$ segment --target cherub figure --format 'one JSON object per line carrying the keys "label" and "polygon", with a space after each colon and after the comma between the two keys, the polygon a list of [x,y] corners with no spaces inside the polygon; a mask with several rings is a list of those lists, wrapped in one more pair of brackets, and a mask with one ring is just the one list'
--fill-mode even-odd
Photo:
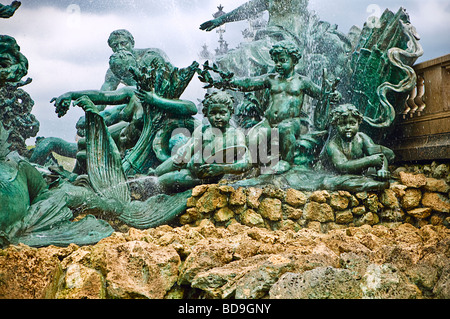
{"label": "cherub figure", "polygon": [[395,156],[392,150],[384,146],[376,145],[370,137],[364,133],[359,132],[359,127],[363,119],[361,112],[352,104],[344,104],[333,110],[331,114],[331,125],[336,129],[337,133],[327,144],[325,149],[331,165],[336,171],[342,174],[361,174],[375,170],[376,178],[381,181],[388,181],[390,177],[390,173],[388,170],[388,162],[392,160]]}
{"label": "cherub figure", "polygon": [[[299,48],[290,41],[280,41],[271,48],[270,53],[271,57],[275,64],[275,73],[266,74],[258,77],[233,79],[224,84],[231,88],[244,92],[248,92],[268,89],[270,92],[270,99],[269,104],[264,114],[264,119],[249,131],[249,145],[258,145],[263,138],[269,139],[271,134],[271,129],[277,129],[279,134],[281,159],[279,166],[278,172],[282,172],[288,170],[294,161],[295,146],[300,134],[306,134],[302,119],[307,116],[302,110],[305,94],[317,99],[321,99],[321,88],[311,81],[310,79],[299,74],[295,71],[295,67],[301,58]],[[331,94],[331,100],[336,101],[340,99],[340,94],[336,91]],[[223,83],[219,82],[214,84],[220,87]]]}
{"label": "cherub figure", "polygon": [[155,173],[158,177],[159,184],[166,190],[173,188],[190,188],[196,185],[204,183],[216,183],[226,174],[241,174],[251,168],[245,143],[245,136],[242,131],[231,126],[230,121],[233,111],[233,98],[229,93],[222,91],[218,91],[206,95],[203,101],[203,112],[209,122],[209,124],[199,126],[194,132],[187,144],[180,148],[175,155],[156,168]]}

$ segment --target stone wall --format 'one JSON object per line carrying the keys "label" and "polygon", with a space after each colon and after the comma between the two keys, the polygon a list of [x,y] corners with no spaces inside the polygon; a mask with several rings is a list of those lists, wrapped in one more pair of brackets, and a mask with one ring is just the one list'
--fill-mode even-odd
{"label": "stone wall", "polygon": [[202,299],[206,298],[221,299],[299,298],[304,299],[356,299],[365,298],[388,299],[450,299],[450,230],[443,226],[426,225],[419,229],[407,223],[390,228],[381,225],[354,227],[331,230],[326,234],[310,229],[272,231],[264,228],[246,226],[234,221],[226,227],[215,227],[211,221],[204,219],[195,227],[188,225],[180,227],[161,226],[157,228],[146,230],[129,229],[126,233],[117,232],[92,246],[57,248],[53,246],[37,249],[22,245],[9,247],[0,251],[0,299],[26,298],[79,299]]}
{"label": "stone wall", "polygon": [[[374,225],[397,226],[402,223],[408,223],[417,227],[421,227],[428,224],[449,226],[450,222],[450,187],[447,182],[448,173],[441,178],[428,177],[423,173],[415,173],[407,172],[405,168],[400,168],[395,171],[395,177],[399,180],[391,184],[390,188],[380,192],[366,192],[352,193],[345,191],[328,192],[324,190],[312,192],[304,192],[293,189],[282,190],[269,185],[261,189],[252,187],[235,189],[230,186],[217,184],[211,185],[201,185],[194,188],[193,193],[187,204],[188,208],[185,214],[180,217],[179,221],[182,225],[189,224],[194,226],[204,219],[209,219],[217,226],[226,226],[235,221],[247,226],[265,228],[272,230],[283,230],[290,229],[296,231],[302,228],[307,228],[322,232],[327,232],[331,230],[364,225]],[[448,171],[448,166],[444,165],[443,169]]]}

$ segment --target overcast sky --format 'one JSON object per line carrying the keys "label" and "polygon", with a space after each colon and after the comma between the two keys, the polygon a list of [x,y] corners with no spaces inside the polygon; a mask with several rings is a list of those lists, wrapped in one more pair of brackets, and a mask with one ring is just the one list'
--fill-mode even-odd
{"label": "overcast sky", "polygon": [[[70,142],[75,141],[75,123],[84,112],[73,107],[66,116],[60,119],[55,115],[53,105],[49,103],[50,99],[71,90],[99,89],[103,83],[111,51],[107,44],[107,39],[112,30],[126,28],[135,36],[136,48],[156,47],[165,51],[175,66],[184,67],[197,59],[204,43],[212,52],[218,45],[218,35],[214,32],[206,32],[199,30],[199,25],[212,18],[212,14],[217,11],[217,6],[223,4],[225,13],[245,2],[245,0],[21,0],[22,5],[11,19],[0,19],[0,34],[12,35],[21,47],[21,51],[28,59],[30,64],[28,76],[34,81],[24,88],[36,102],[33,111],[42,125],[37,136],[60,137]],[[418,30],[425,53],[417,62],[429,60],[450,53],[450,0],[332,0],[310,0],[309,9],[315,11],[321,19],[338,25],[340,31],[347,33],[353,24],[361,28],[370,15],[380,15],[387,8],[395,12],[401,7],[406,8],[412,23]],[[240,31],[249,26],[245,21],[227,25],[224,37],[232,49],[237,46],[243,39]],[[182,98],[196,102],[203,97],[204,91],[195,76]],[[0,0],[4,4],[9,4],[12,0]],[[27,141],[32,144],[34,139]]]}

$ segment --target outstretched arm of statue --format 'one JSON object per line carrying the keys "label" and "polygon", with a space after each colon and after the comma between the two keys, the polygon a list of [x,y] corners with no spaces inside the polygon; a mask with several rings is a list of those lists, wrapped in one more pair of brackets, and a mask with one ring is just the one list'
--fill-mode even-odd
{"label": "outstretched arm of statue", "polygon": [[269,0],[250,0],[232,11],[221,16],[217,18],[206,22],[201,25],[200,28],[202,30],[210,31],[226,23],[245,20],[265,10],[269,9]]}
{"label": "outstretched arm of statue", "polygon": [[230,83],[231,87],[243,92],[251,92],[266,89],[270,87],[270,83],[267,77],[268,76],[260,76],[262,77],[242,78],[238,78],[230,81]]}
{"label": "outstretched arm of statue", "polygon": [[14,15],[15,11],[20,7],[21,3],[22,2],[17,1],[13,1],[11,5],[4,5],[0,4],[0,18],[9,18]]}
{"label": "outstretched arm of statue", "polygon": [[147,91],[140,91],[136,90],[135,93],[139,98],[142,102],[158,108],[163,111],[168,112],[176,116],[183,117],[195,115],[197,113],[197,109],[194,103],[190,101],[178,99],[169,99],[158,96],[156,93]]}
{"label": "outstretched arm of statue", "polygon": [[80,91],[68,92],[58,97],[54,97],[50,102],[51,103],[55,102],[56,111],[59,117],[64,116],[67,112],[69,108],[70,104],[72,100],[76,100],[83,96],[87,96],[94,104],[99,105],[115,105],[128,103],[131,98],[134,94],[135,88],[133,87],[124,87],[120,89],[115,91],[108,91],[92,90]]}

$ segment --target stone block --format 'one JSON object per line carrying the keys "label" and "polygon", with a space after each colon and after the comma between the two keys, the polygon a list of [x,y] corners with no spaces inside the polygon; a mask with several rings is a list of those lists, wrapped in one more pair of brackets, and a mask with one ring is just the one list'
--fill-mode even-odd
{"label": "stone block", "polygon": [[428,207],[426,208],[418,208],[411,210],[410,209],[407,213],[412,216],[418,219],[424,219],[430,216],[432,211],[432,209]]}
{"label": "stone block", "polygon": [[325,190],[321,190],[319,191],[315,191],[309,196],[309,200],[312,201],[314,201],[320,203],[326,203],[330,196],[329,192]]}
{"label": "stone block", "polygon": [[441,194],[437,193],[425,193],[423,196],[422,201],[422,205],[433,209],[433,211],[439,212],[450,213],[450,200]]}
{"label": "stone block", "polygon": [[330,197],[330,206],[335,209],[338,210],[343,210],[347,208],[349,204],[349,198],[338,193],[332,193]]}
{"label": "stone block", "polygon": [[230,197],[229,198],[229,204],[232,205],[245,205],[247,201],[247,197],[245,193],[245,189],[243,187],[239,187],[238,189],[231,193]]}
{"label": "stone block", "polygon": [[293,220],[299,219],[301,218],[303,214],[303,210],[299,208],[295,208],[287,204],[283,204],[282,206],[283,216],[284,218],[289,219],[295,219]]}
{"label": "stone block", "polygon": [[252,209],[249,209],[240,215],[240,219],[241,223],[247,226],[254,227],[263,227],[264,225],[264,220],[261,215],[257,213]]}
{"label": "stone block", "polygon": [[328,204],[324,203],[320,203],[313,201],[306,204],[304,210],[304,218],[313,221],[323,222],[327,222],[334,221],[335,219],[334,213],[332,209]]}
{"label": "stone block", "polygon": [[297,207],[302,206],[306,204],[307,198],[305,194],[302,192],[291,188],[286,191],[285,202],[290,205],[294,207]]}
{"label": "stone block", "polygon": [[413,188],[409,188],[405,190],[405,194],[402,198],[402,207],[405,209],[411,209],[419,206],[422,197],[422,193],[419,189]]}
{"label": "stone block", "polygon": [[228,202],[228,197],[220,191],[218,187],[209,187],[207,191],[199,198],[196,204],[196,207],[200,213],[209,213],[213,212],[218,209],[222,208],[226,206]]}
{"label": "stone block", "polygon": [[260,202],[259,203],[259,198],[261,197],[263,190],[259,188],[257,188],[251,187],[247,189],[247,205],[252,208],[256,210],[259,206]]}
{"label": "stone block", "polygon": [[261,201],[260,206],[259,204],[258,212],[262,217],[267,219],[271,221],[278,221],[282,220],[283,216],[282,211],[282,201],[276,198],[265,198],[265,199]]}
{"label": "stone block", "polygon": [[419,188],[426,185],[426,178],[424,174],[416,174],[404,172],[400,172],[399,174],[400,180],[402,184],[408,187],[415,188]]}
{"label": "stone block", "polygon": [[450,191],[450,187],[445,180],[441,179],[429,178],[426,179],[426,184],[424,187],[425,190],[429,192],[436,192],[447,193]]}
{"label": "stone block", "polygon": [[225,207],[220,209],[215,213],[214,218],[214,220],[217,222],[224,222],[228,221],[234,217],[234,212],[230,209],[227,207]]}
{"label": "stone block", "polygon": [[338,212],[336,212],[336,223],[341,224],[347,224],[352,222],[353,220],[353,215],[351,210],[349,209],[346,210]]}

